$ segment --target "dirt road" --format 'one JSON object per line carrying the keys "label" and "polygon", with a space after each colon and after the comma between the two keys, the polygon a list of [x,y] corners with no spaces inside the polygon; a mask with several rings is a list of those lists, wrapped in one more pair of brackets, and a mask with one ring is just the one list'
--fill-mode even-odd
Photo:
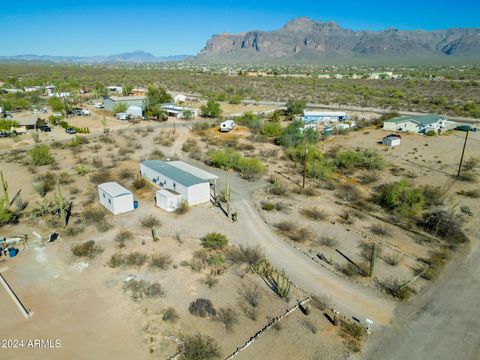
{"label": "dirt road", "polygon": [[480,232],[473,238],[472,251],[466,256],[460,254],[458,260],[452,262],[443,273],[443,275],[436,283],[421,294],[410,304],[398,307],[396,313],[396,320],[393,326],[377,332],[368,342],[363,359],[373,359],[396,360],[405,359],[420,360],[451,360],[455,359],[470,360],[476,360],[480,358],[480,319],[478,305],[480,293],[480,247],[478,243]]}
{"label": "dirt road", "polygon": [[[331,298],[332,305],[340,311],[351,316],[355,317],[364,323],[366,318],[373,320],[376,324],[387,324],[392,320],[394,303],[372,290],[335,275],[321,266],[277,236],[265,222],[252,204],[251,197],[254,190],[262,186],[266,186],[264,182],[259,181],[252,183],[241,179],[236,176],[231,176],[233,206],[239,214],[239,219],[236,225],[241,236],[232,237],[232,241],[239,244],[260,245],[264,250],[267,258],[277,268],[284,269],[287,275],[296,285],[313,294],[320,295],[325,295]],[[208,171],[218,174],[221,180],[225,178],[225,173],[208,167]],[[191,162],[198,166],[205,168],[203,164],[196,162]]]}

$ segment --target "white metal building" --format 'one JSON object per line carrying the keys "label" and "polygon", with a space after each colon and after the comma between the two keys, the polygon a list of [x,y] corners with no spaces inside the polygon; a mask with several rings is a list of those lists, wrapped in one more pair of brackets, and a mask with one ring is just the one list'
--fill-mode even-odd
{"label": "white metal building", "polygon": [[382,139],[382,144],[387,146],[392,147],[400,145],[401,141],[401,138],[397,136],[387,136]]}
{"label": "white metal building", "polygon": [[161,208],[169,212],[175,211],[180,205],[182,201],[182,198],[180,194],[171,190],[165,189],[161,189],[156,192],[156,205]]}
{"label": "white metal building", "polygon": [[305,110],[303,116],[303,121],[306,123],[327,123],[339,121],[343,121],[347,119],[347,115],[346,112],[339,112],[331,111],[327,112],[323,111],[309,111]]}
{"label": "white metal building", "polygon": [[159,160],[145,160],[140,165],[140,171],[142,176],[151,182],[157,185],[164,190],[172,190],[180,195],[183,200],[187,201],[188,205],[194,205],[210,201],[211,196],[210,191],[210,182],[215,180],[216,176],[193,166],[179,161],[166,162]]}
{"label": "white metal building", "polygon": [[141,107],[137,106],[129,106],[126,111],[126,113],[135,118],[139,118],[142,117],[143,112]]}
{"label": "white metal building", "polygon": [[127,212],[134,210],[134,204],[133,195],[130,191],[119,184],[115,182],[109,182],[98,185],[99,200],[101,204],[115,215]]}

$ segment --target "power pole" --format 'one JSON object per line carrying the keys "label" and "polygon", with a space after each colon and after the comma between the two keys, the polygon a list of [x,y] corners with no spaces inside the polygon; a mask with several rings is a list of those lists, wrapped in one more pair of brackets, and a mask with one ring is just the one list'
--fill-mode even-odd
{"label": "power pole", "polygon": [[303,183],[302,187],[305,189],[306,176],[307,168],[307,158],[308,150],[307,145],[305,145],[305,149],[303,165]]}
{"label": "power pole", "polygon": [[467,130],[466,133],[465,139],[462,151],[460,162],[458,170],[457,177],[459,177],[460,176],[463,160],[466,146],[468,138],[469,130]]}

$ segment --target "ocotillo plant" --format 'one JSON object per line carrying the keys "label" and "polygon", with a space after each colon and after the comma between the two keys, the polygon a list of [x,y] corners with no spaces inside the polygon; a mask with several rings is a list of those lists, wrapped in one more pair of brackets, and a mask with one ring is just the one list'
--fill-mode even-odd
{"label": "ocotillo plant", "polygon": [[230,217],[230,199],[231,195],[230,184],[229,172],[227,170],[226,177],[226,183],[225,194],[225,198],[227,205],[227,217]]}
{"label": "ocotillo plant", "polygon": [[377,244],[375,241],[372,246],[372,249],[370,261],[370,269],[369,276],[372,277],[375,269],[377,254]]}
{"label": "ocotillo plant", "polygon": [[0,176],[2,195],[2,199],[7,207],[10,203],[9,199],[8,190],[8,185],[4,178],[3,173],[4,172],[0,171]]}
{"label": "ocotillo plant", "polygon": [[60,186],[59,179],[57,179],[56,184],[56,198],[59,208],[60,212],[60,216],[64,226],[67,226],[67,218],[66,214],[65,205],[64,199],[62,195]]}

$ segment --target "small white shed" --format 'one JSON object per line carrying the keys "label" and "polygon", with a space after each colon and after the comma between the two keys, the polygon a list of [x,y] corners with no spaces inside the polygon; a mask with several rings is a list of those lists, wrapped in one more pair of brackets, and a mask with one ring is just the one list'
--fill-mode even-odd
{"label": "small white shed", "polygon": [[127,212],[134,210],[134,204],[133,195],[130,191],[119,184],[115,182],[109,182],[98,185],[99,200],[102,205],[115,215]]}
{"label": "small white shed", "polygon": [[135,118],[139,118],[142,117],[142,108],[138,106],[129,106],[127,110],[126,109],[126,113]]}
{"label": "small white shed", "polygon": [[401,138],[397,136],[387,136],[382,139],[382,144],[387,146],[392,147],[400,145],[401,141]]}
{"label": "small white shed", "polygon": [[156,205],[161,208],[169,212],[175,211],[180,205],[182,200],[182,196],[178,193],[168,189],[161,189],[156,192]]}
{"label": "small white shed", "polygon": [[185,102],[186,100],[186,96],[182,94],[179,94],[175,95],[173,99],[174,99],[174,102],[179,103]]}

